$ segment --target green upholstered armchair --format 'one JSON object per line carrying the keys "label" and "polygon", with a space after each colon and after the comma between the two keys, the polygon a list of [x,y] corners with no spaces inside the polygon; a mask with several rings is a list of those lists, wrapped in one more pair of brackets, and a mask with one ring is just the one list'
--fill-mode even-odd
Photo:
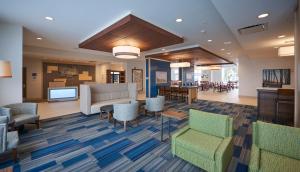
{"label": "green upholstered armchair", "polygon": [[177,156],[207,171],[212,172],[221,172],[226,170],[228,165],[231,161],[233,150],[233,141],[232,137],[233,133],[233,120],[228,116],[215,114],[196,110],[190,109],[189,116],[189,124],[174,134],[172,136],[172,154]]}
{"label": "green upholstered armchair", "polygon": [[273,124],[258,121],[253,123],[253,142],[251,150],[251,156],[249,166],[249,172],[280,172],[284,171],[287,172],[291,172],[300,171],[300,128],[295,128],[281,125]]}

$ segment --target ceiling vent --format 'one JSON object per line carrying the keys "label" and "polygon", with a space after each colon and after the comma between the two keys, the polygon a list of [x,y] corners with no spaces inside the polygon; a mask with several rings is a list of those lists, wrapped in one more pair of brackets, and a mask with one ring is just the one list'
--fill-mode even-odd
{"label": "ceiling vent", "polygon": [[268,23],[262,23],[264,24],[260,24],[249,26],[242,28],[238,29],[238,31],[241,35],[245,35],[250,34],[261,32],[268,30]]}

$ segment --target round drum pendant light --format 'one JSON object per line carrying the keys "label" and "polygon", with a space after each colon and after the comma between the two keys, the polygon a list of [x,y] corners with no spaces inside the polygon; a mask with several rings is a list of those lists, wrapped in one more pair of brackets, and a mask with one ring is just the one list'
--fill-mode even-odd
{"label": "round drum pendant light", "polygon": [[125,59],[134,59],[139,57],[140,55],[140,49],[136,47],[132,46],[115,46],[117,47],[113,47],[113,54],[116,58]]}

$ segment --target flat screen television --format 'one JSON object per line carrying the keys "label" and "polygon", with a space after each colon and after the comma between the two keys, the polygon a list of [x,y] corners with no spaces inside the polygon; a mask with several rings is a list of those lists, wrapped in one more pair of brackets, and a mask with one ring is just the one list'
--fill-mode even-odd
{"label": "flat screen television", "polygon": [[54,87],[52,88],[48,88],[48,101],[64,101],[77,100],[78,98],[78,87]]}

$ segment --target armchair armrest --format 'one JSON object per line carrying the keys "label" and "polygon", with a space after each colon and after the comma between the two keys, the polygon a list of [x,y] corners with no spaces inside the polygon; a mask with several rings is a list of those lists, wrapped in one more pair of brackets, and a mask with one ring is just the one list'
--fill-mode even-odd
{"label": "armchair armrest", "polygon": [[173,136],[171,136],[172,140],[171,139],[172,143],[172,154],[175,155],[175,151],[176,137],[180,136],[181,135],[186,132],[186,131],[190,129],[189,125],[188,125],[184,127],[175,133],[171,135]]}
{"label": "armchair armrest", "polygon": [[257,172],[259,171],[260,163],[260,149],[256,146],[253,143],[251,150],[250,158],[249,167],[249,171],[252,172]]}
{"label": "armchair armrest", "polygon": [[0,107],[0,116],[4,116],[8,118],[8,122],[9,121],[11,120],[12,112],[10,108],[2,107]]}
{"label": "armchair armrest", "polygon": [[7,124],[8,122],[8,117],[6,116],[0,116],[0,124]]}
{"label": "armchair armrest", "polygon": [[227,166],[230,162],[232,158],[233,150],[233,138],[231,137],[225,137],[222,142],[219,146],[216,152],[215,153],[216,167],[216,171],[217,171],[221,172],[226,171]]}

